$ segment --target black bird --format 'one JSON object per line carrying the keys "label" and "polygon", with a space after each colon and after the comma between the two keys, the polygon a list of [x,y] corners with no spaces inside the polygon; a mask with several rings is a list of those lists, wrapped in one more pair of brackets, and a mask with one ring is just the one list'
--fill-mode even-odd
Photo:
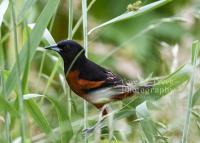
{"label": "black bird", "polygon": [[55,45],[47,47],[46,49],[54,50],[55,51],[60,54],[64,62],[64,70],[66,78],[67,81],[70,87],[77,95],[86,100],[97,108],[99,109],[103,109],[102,113],[104,116],[108,113],[106,108],[103,108],[104,106],[106,104],[112,101],[121,100],[130,96],[134,95],[139,92],[148,89],[152,87],[152,83],[150,82],[145,85],[141,86],[130,86],[119,77],[111,72],[111,71],[104,68],[96,64],[90,60],[86,58],[84,48],[76,42],[71,40],[65,40],[59,42]]}

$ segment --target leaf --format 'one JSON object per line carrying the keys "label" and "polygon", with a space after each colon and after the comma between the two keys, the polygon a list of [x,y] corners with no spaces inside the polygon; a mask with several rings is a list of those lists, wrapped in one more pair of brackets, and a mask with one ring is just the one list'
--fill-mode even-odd
{"label": "leaf", "polygon": [[26,100],[27,100],[39,97],[43,97],[45,95],[35,94],[25,94],[24,96],[23,94],[23,99]]}
{"label": "leaf", "polygon": [[[54,134],[53,136],[52,127],[51,129],[49,122],[48,121],[41,111],[38,105],[32,100],[25,100],[25,105],[28,110],[28,111],[33,118],[36,123],[40,129],[41,128],[53,141],[55,138]],[[50,136],[51,134],[52,136]]]}
{"label": "leaf", "polygon": [[0,28],[3,20],[3,18],[5,14],[9,4],[9,0],[2,0],[1,4],[0,5]]}
{"label": "leaf", "polygon": [[178,69],[178,70],[171,74],[163,80],[162,80],[155,85],[151,90],[150,88],[149,94],[146,95],[146,97],[152,99],[157,100],[161,98],[163,96],[169,93],[175,89],[180,85],[186,81],[187,81],[191,78],[190,77],[192,71],[192,67],[190,65],[186,65],[182,67]]}
{"label": "leaf", "polygon": [[[198,41],[194,41],[192,47],[192,63],[194,67],[193,75],[194,73],[193,77],[196,73],[196,68],[197,64],[196,66],[198,56],[200,49],[200,42]],[[192,105],[190,106],[194,106],[194,104],[198,101],[200,94],[200,89],[198,89],[194,94],[192,98],[191,96],[192,100],[192,104],[191,102]]]}
{"label": "leaf", "polygon": [[10,73],[9,71],[5,70],[0,70],[0,82],[1,88],[0,90],[2,90],[2,93],[0,93],[0,110],[8,111],[10,114],[16,117],[19,117],[18,111],[16,110],[10,102],[6,100],[6,95],[4,94],[5,92],[4,93],[5,87],[5,81]]}
{"label": "leaf", "polygon": [[148,102],[143,102],[143,103],[137,106],[136,108],[136,112],[137,116],[139,119],[142,118],[142,120],[140,120],[140,123],[142,127],[146,137],[150,143],[155,142],[156,142],[156,140],[157,132],[153,122],[150,116],[150,114],[148,110],[147,103]]}
{"label": "leaf", "polygon": [[[45,29],[47,26],[51,18],[55,12],[57,7],[59,3],[59,0],[48,0],[47,4],[46,5],[41,14],[37,20],[36,24],[34,28],[30,34],[29,40],[31,44],[29,48],[30,48],[30,59],[32,59],[35,53],[36,49],[39,44]],[[16,62],[9,77],[6,83],[6,95],[7,95],[12,91],[16,84],[17,75],[16,74]],[[24,71],[25,66],[26,62],[28,46],[29,46],[28,42],[27,41],[20,52],[19,59],[19,61],[21,65],[20,68],[21,66],[20,72]]]}
{"label": "leaf", "polygon": [[[46,28],[44,32],[43,37],[50,45],[52,45],[56,44],[55,40],[54,39],[47,28]],[[29,28],[33,29],[35,27],[35,23],[31,23],[33,24],[28,24]]]}
{"label": "leaf", "polygon": [[71,124],[69,120],[68,114],[67,112],[67,108],[63,106],[63,105],[59,103],[59,101],[55,98],[48,96],[47,98],[53,103],[57,113],[59,121],[59,125],[61,134],[61,141],[62,143],[66,143],[69,142],[73,135],[73,132]]}
{"label": "leaf", "polygon": [[43,92],[44,96],[46,94],[50,85],[51,84],[56,73],[59,68],[60,62],[62,60],[58,60],[55,64],[53,68],[52,72],[49,78],[48,79],[48,80]]}
{"label": "leaf", "polygon": [[144,6],[140,8],[136,11],[131,11],[123,14],[108,21],[102,24],[91,29],[88,33],[89,36],[93,31],[94,31],[105,26],[121,21],[127,19],[135,17],[143,14],[148,12],[161,6],[164,5],[169,2],[173,0],[159,0],[161,1],[154,2]]}
{"label": "leaf", "polygon": [[192,106],[194,106],[196,102],[200,99],[200,87],[195,93],[192,100]]}
{"label": "leaf", "polygon": [[17,18],[18,22],[22,21],[23,19],[31,8],[31,7],[35,4],[36,0],[26,0],[26,1],[23,7],[19,13],[19,14]]}
{"label": "leaf", "polygon": [[68,117],[67,111],[66,107],[65,107],[61,104],[59,102],[56,98],[48,96],[46,96],[38,94],[26,94],[25,96],[24,94],[24,99],[27,106],[31,114],[39,126],[40,127],[45,131],[45,133],[49,134],[51,132],[48,121],[47,120],[42,113],[36,103],[32,100],[31,99],[39,97],[44,97],[50,101],[54,106],[56,110],[58,116],[59,122],[60,131],[61,135],[61,140],[63,143],[68,142],[69,142],[72,137],[73,133],[72,127]]}
{"label": "leaf", "polygon": [[10,114],[16,117],[19,117],[18,111],[7,101],[5,99],[1,94],[0,97],[0,110],[4,110],[9,112]]}
{"label": "leaf", "polygon": [[198,56],[200,49],[200,43],[197,39],[197,41],[194,41],[192,47],[192,64],[196,65],[196,63],[195,62],[198,57]]}
{"label": "leaf", "polygon": [[185,111],[187,111],[185,119],[184,127],[183,129],[182,142],[185,143],[187,142],[189,133],[190,122],[191,114],[192,105],[194,90],[195,81],[196,77],[197,67],[197,61],[199,50],[199,41],[194,41],[192,45],[192,72],[190,80],[190,85],[188,93],[187,110]]}
{"label": "leaf", "polygon": [[[121,113],[118,113],[115,116],[115,118],[120,118],[125,115],[122,115],[122,112],[125,110],[131,110],[137,107],[138,105],[147,100],[157,100],[166,95],[170,92],[172,91],[182,84],[190,79],[191,72],[191,68],[192,69],[190,65],[187,65],[180,67],[178,70],[173,73],[169,75],[164,79],[159,82],[151,89],[150,89],[146,95],[138,95],[135,100],[134,100],[129,103],[120,111]],[[126,116],[127,117],[134,114],[136,112],[129,112]]]}
{"label": "leaf", "polygon": [[[83,17],[81,16],[75,25],[72,31],[72,38],[76,32],[81,24],[83,20]],[[87,8],[87,11],[89,11],[93,5],[96,1],[97,0],[92,0],[89,4]]]}

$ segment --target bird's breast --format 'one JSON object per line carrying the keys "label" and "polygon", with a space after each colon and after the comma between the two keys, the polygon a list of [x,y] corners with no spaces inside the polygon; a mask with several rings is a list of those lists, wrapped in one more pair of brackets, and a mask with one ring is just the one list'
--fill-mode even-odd
{"label": "bird's breast", "polygon": [[78,79],[79,81],[79,76],[80,72],[78,71],[70,71],[66,77],[68,83],[70,87],[77,95],[81,96],[85,95],[84,94],[80,86],[79,87]]}
{"label": "bird's breast", "polygon": [[67,81],[70,87],[76,94],[89,101],[90,101],[90,99],[88,95],[89,94],[91,94],[88,92],[94,89],[98,90],[105,82],[105,81],[101,80],[103,81],[93,81],[82,78],[79,77],[80,73],[78,70],[76,71],[70,71],[68,75],[66,75],[67,79]]}

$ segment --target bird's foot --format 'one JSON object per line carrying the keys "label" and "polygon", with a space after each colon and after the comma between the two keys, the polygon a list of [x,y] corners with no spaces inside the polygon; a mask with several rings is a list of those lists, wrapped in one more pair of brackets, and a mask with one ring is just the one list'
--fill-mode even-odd
{"label": "bird's foot", "polygon": [[82,132],[85,134],[87,134],[91,133],[95,130],[97,125],[96,124],[93,126],[85,129],[84,128]]}
{"label": "bird's foot", "polygon": [[87,134],[92,133],[95,129],[100,128],[101,128],[101,125],[104,120],[104,118],[102,118],[93,126],[85,129],[84,128],[82,132],[85,134]]}
{"label": "bird's foot", "polygon": [[101,128],[101,125],[102,123],[105,119],[104,113],[105,111],[107,115],[107,109],[106,111],[107,107],[108,106],[103,106],[101,110],[101,115],[100,113],[99,119],[95,125],[89,128],[83,129],[83,131],[81,131],[85,134],[87,134],[91,133],[96,129]]}

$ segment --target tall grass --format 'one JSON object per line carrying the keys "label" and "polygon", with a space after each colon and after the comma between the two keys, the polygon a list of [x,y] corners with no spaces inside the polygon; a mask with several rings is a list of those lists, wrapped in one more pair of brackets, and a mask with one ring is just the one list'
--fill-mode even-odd
{"label": "tall grass", "polygon": [[[73,0],[68,0],[68,39],[71,40],[72,40],[72,35],[73,21]],[[69,85],[68,86],[69,90],[68,91],[68,115],[71,120],[71,99],[72,101],[71,96],[72,95],[71,92]]]}
{"label": "tall grass", "polygon": [[[72,31],[72,38],[74,35],[77,31],[83,20],[83,16],[81,14],[81,16],[75,25]],[[87,11],[89,11],[92,6],[93,6],[96,1],[97,0],[93,0],[89,3]]]}
{"label": "tall grass", "polygon": [[[83,24],[83,37],[85,52],[87,58],[88,56],[88,30],[87,15],[87,0],[82,0],[82,8]],[[86,129],[88,125],[88,108],[87,101],[84,101],[84,128]],[[88,138],[86,133],[84,136],[84,142],[86,143],[88,142]]]}
{"label": "tall grass", "polygon": [[194,92],[194,85],[196,77],[197,69],[197,60],[200,49],[200,43],[199,41],[195,41],[192,46],[192,55],[191,62],[193,67],[192,71],[193,69],[190,81],[190,86],[188,96],[188,102],[187,111],[184,127],[182,139],[182,143],[187,143],[188,141],[188,136],[190,124],[191,116],[192,108],[192,104]]}
{"label": "tall grass", "polygon": [[[5,14],[9,4],[9,0],[3,0],[0,5],[0,10],[1,8],[0,13],[0,27],[2,26],[3,18]],[[0,28],[0,39],[1,39],[0,46],[0,66],[2,66],[3,68],[4,64],[4,60],[5,56],[4,58],[4,53],[2,45],[2,39],[3,37],[1,33],[2,33]]]}
{"label": "tall grass", "polygon": [[[10,143],[12,142],[10,128],[10,121],[11,123],[10,119],[11,121],[10,114],[8,111],[5,111],[5,116],[4,114],[5,122],[5,134],[7,142]],[[4,97],[6,101],[7,98],[5,92],[5,84],[4,73],[2,69],[0,72],[1,77],[1,81],[2,89],[1,89],[5,97]]]}
{"label": "tall grass", "polygon": [[[0,43],[0,69],[1,89],[4,96],[5,100],[7,100],[7,95],[5,93],[5,81],[4,76],[5,60],[4,62],[5,57],[3,47],[3,40],[1,40],[5,37],[2,36],[2,24],[4,16],[7,10],[9,4],[9,0],[4,0],[0,5],[0,10],[1,8],[0,13],[0,40],[1,38]],[[7,111],[5,111],[5,116],[4,114],[5,122],[5,131],[6,129],[5,133],[6,139],[8,143],[11,143],[12,138],[11,140],[10,124],[10,113]]]}
{"label": "tall grass", "polygon": [[[79,97],[73,95],[71,90],[66,90],[64,83],[63,66],[61,63],[61,58],[51,52],[46,52],[42,47],[56,43],[51,33],[57,31],[57,21],[62,8],[58,7],[59,3],[62,5],[59,0],[49,0],[40,3],[35,0],[20,1],[22,6],[18,5],[16,1],[12,0],[2,0],[0,4],[0,78],[0,130],[2,129],[0,136],[0,142],[16,143],[25,142],[35,142],[33,143],[48,142],[72,143],[81,142],[141,142],[170,142],[176,132],[175,139],[180,131],[173,131],[179,127],[175,127],[180,120],[171,121],[169,117],[164,121],[156,117],[155,114],[162,115],[163,101],[163,97],[170,94],[170,92],[174,91],[181,85],[190,80],[187,111],[184,127],[183,136],[178,139],[185,143],[190,141],[189,135],[193,136],[194,132],[188,129],[195,123],[200,124],[197,120],[192,119],[199,119],[199,108],[196,104],[199,99],[199,89],[195,92],[196,86],[196,82],[198,64],[199,42],[193,42],[192,62],[193,66],[191,69],[190,64],[183,65],[174,72],[169,74],[164,77],[153,87],[151,92],[147,92],[143,95],[132,98],[119,103],[112,104],[114,111],[107,115],[108,121],[98,125],[96,130],[90,134],[84,134],[83,140],[82,128],[87,128],[98,120],[98,111],[92,108],[88,108],[89,105],[84,100],[84,110]],[[162,0],[141,6],[138,10],[123,13],[103,23],[98,25],[94,17],[90,18],[95,21],[90,25],[97,25],[89,31],[88,13],[92,6],[96,6],[101,1],[91,0],[87,6],[87,0],[82,0],[82,14],[78,20],[73,11],[74,0],[65,1],[68,6],[68,28],[65,29],[68,31],[68,39],[72,39],[74,35],[79,38],[79,34],[75,34],[82,23],[83,25],[83,44],[88,58],[88,36],[96,30],[100,30],[105,27],[111,27],[111,24],[117,23],[121,24],[127,22],[122,20],[130,20],[138,16],[140,16],[166,4],[173,0]],[[122,49],[127,46],[135,47],[129,42],[136,39],[141,36],[146,35],[152,31],[160,28],[164,24],[168,25],[177,21],[185,21],[183,17],[161,18],[132,37],[128,37],[124,43],[116,49],[105,56],[101,62],[111,62],[110,58],[118,49]],[[8,49],[15,49],[10,51],[17,57],[13,60]],[[11,58],[13,62],[13,66],[9,66],[7,59]],[[161,92],[155,90],[164,88],[171,89]],[[67,95],[67,105],[64,99],[63,95]],[[109,32],[116,34],[112,27]],[[90,58],[99,59],[91,54]],[[123,54],[128,55],[124,49]],[[12,9],[7,9],[9,4]],[[72,25],[77,19],[77,24]],[[3,129],[2,126],[2,116],[3,118]],[[11,17],[11,22],[7,19]],[[14,47],[10,46],[14,42]],[[177,101],[180,105],[182,101]],[[65,8],[65,17],[67,10]],[[91,111],[92,115],[87,113]],[[183,92],[186,90],[179,89]],[[144,18],[143,22],[147,22]],[[98,96],[102,97],[102,93]],[[71,100],[71,96],[73,96],[73,100]],[[171,114],[175,112],[169,111]],[[104,137],[104,141],[100,140]],[[30,21],[34,23],[29,24]],[[130,134],[127,133],[131,130]]]}
{"label": "tall grass", "polygon": [[140,8],[136,11],[132,11],[125,13],[122,14],[108,21],[104,22],[104,23],[97,26],[91,29],[88,33],[89,35],[94,31],[98,29],[109,25],[115,23],[119,22],[123,20],[133,18],[137,16],[139,16],[152,10],[164,5],[169,2],[173,1],[174,0],[159,0],[161,1],[154,2],[150,4],[144,6]]}
{"label": "tall grass", "polygon": [[[17,85],[18,96],[19,104],[19,111],[21,114],[20,118],[21,132],[21,138],[22,142],[26,142],[26,136],[25,138],[26,132],[25,127],[26,123],[24,118],[24,114],[25,114],[23,101],[22,90],[26,91],[26,87],[25,85],[23,90],[22,88],[21,77],[22,73],[24,73],[28,67],[26,67],[27,61],[29,61],[28,57],[29,55],[31,60],[34,54],[35,50],[35,49],[39,43],[40,42],[43,31],[47,25],[50,18],[55,9],[57,4],[58,4],[58,1],[53,1],[49,0],[49,1],[44,11],[38,19],[37,23],[35,27],[31,33],[29,38],[30,42],[28,40],[25,45],[20,52],[19,56],[18,53],[18,46],[17,29],[15,9],[15,5],[11,0],[11,8],[13,25],[14,41],[15,45],[16,63],[12,71],[9,75],[8,80],[6,81],[4,94],[8,96],[13,89],[14,89],[15,85]],[[45,117],[42,117],[39,110],[35,110],[37,107],[35,104],[35,107],[32,101],[32,103],[25,104],[27,108],[31,106],[30,110],[29,110],[36,122],[43,122],[44,118]],[[31,110],[34,110],[37,112],[31,112]],[[40,117],[39,121],[36,118]],[[30,55],[26,54],[30,52]],[[29,48],[30,46],[30,50],[29,52]],[[36,116],[33,114],[37,114]],[[23,76],[26,77],[27,79],[27,76]],[[31,43],[31,45],[28,44]],[[30,64],[30,62],[27,63]]]}
{"label": "tall grass", "polygon": [[22,83],[20,78],[21,76],[21,72],[23,72],[19,69],[21,69],[20,64],[20,62],[18,52],[18,40],[16,24],[16,19],[14,5],[13,0],[9,1],[11,2],[12,16],[12,20],[14,31],[13,29],[14,37],[14,45],[15,49],[16,65],[16,73],[17,87],[18,93],[17,91],[18,97],[19,111],[21,114],[20,119],[20,123],[21,139],[22,143],[24,143],[26,140],[26,125],[25,112],[22,91]]}

